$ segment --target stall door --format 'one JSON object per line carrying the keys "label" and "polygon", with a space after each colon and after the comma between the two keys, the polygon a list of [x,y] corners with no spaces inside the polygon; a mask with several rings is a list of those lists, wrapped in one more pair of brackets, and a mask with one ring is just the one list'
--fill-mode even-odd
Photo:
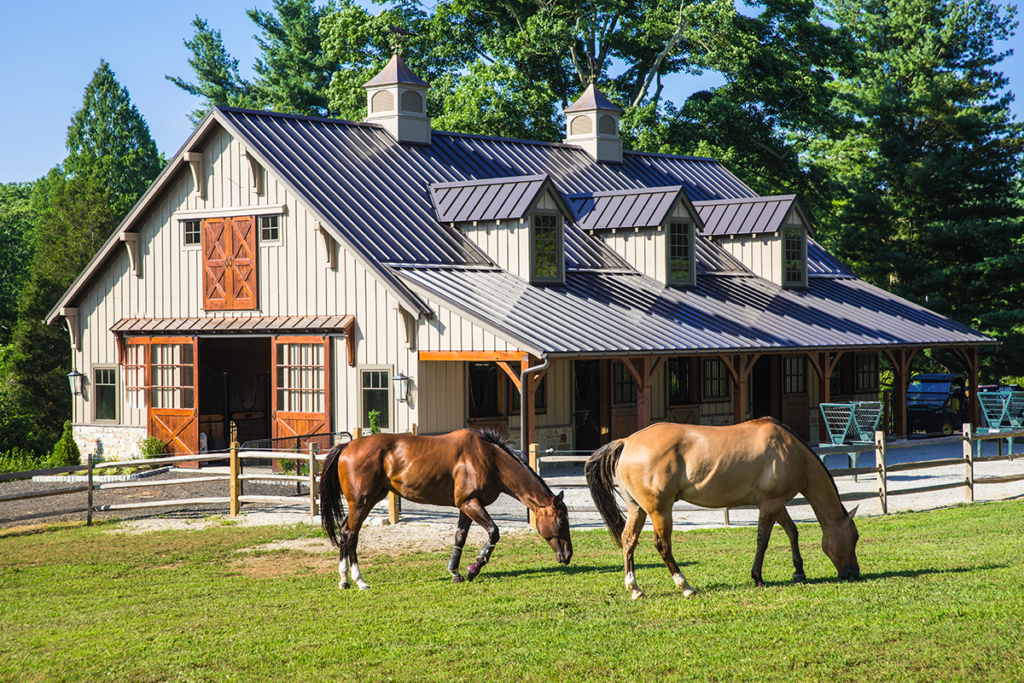
{"label": "stall door", "polygon": [[148,433],[164,442],[168,453],[175,455],[191,455],[199,452],[199,423],[196,397],[198,392],[196,365],[197,347],[195,338],[154,338],[127,339],[126,388],[130,403],[141,408],[144,404],[147,409]]}
{"label": "stall door", "polygon": [[273,345],[274,370],[272,374],[273,418],[273,438],[297,437],[329,431],[330,393],[330,366],[328,337],[315,336],[275,337]]}

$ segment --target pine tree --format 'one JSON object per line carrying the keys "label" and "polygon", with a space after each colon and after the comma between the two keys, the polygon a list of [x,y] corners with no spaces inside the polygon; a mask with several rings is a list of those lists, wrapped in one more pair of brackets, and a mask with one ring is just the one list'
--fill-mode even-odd
{"label": "pine tree", "polygon": [[17,303],[19,294],[26,280],[32,252],[35,215],[31,205],[32,183],[10,183],[0,185],[0,347],[10,343],[11,335],[17,316]]}
{"label": "pine tree", "polygon": [[179,77],[165,76],[166,79],[192,95],[203,98],[202,104],[188,116],[194,124],[198,124],[206,115],[212,106],[217,105],[248,107],[255,107],[250,84],[240,77],[237,59],[233,58],[226,50],[219,30],[210,29],[206,21],[197,16],[192,22],[195,32],[192,39],[183,41],[192,54],[189,63],[195,74],[197,83],[190,83]]}
{"label": "pine tree", "polygon": [[163,167],[164,162],[152,138],[147,124],[131,100],[127,89],[118,82],[108,63],[102,59],[85,91],[82,107],[75,112],[68,130],[67,143],[69,154],[62,167],[69,176],[95,174],[110,194],[115,212],[123,215],[132,207]]}
{"label": "pine tree", "polygon": [[824,163],[841,186],[834,205],[838,217],[833,229],[836,250],[866,279],[960,321],[987,329],[1008,343],[989,363],[994,374],[1024,374],[1024,357],[1006,352],[1020,345],[1020,296],[1024,288],[1024,219],[1015,182],[1024,150],[1024,126],[1013,122],[1008,108],[1013,96],[1005,90],[1008,80],[996,68],[1005,55],[994,51],[995,42],[1009,38],[1014,26],[1014,9],[988,0],[838,0],[834,6],[834,19],[849,30],[857,46],[857,74],[839,82],[836,107],[855,121],[848,135],[828,144]]}

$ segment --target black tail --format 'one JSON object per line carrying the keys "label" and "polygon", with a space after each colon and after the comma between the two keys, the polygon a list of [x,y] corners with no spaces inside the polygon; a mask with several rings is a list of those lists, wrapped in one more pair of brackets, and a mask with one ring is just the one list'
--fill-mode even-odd
{"label": "black tail", "polygon": [[339,546],[338,532],[340,524],[344,518],[340,480],[338,474],[338,460],[340,454],[348,444],[338,444],[333,447],[325,459],[321,473],[320,492],[320,508],[322,527],[334,546]]}
{"label": "black tail", "polygon": [[625,525],[625,521],[614,497],[615,472],[624,444],[624,440],[615,440],[595,451],[584,466],[587,483],[594,501],[616,545],[622,547],[622,534]]}

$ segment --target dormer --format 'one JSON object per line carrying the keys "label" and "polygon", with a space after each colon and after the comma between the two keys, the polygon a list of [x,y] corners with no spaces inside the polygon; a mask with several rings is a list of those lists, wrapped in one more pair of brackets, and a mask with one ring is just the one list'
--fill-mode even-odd
{"label": "dormer", "polygon": [[703,235],[722,247],[757,275],[782,287],[801,288],[808,285],[807,246],[809,236],[813,237],[813,230],[795,195],[695,202],[695,206],[704,223]]}
{"label": "dormer", "polygon": [[580,228],[612,249],[639,271],[669,286],[693,286],[696,282],[696,240],[702,226],[698,214],[681,185],[654,188],[568,195],[567,199]]}
{"label": "dormer", "polygon": [[509,177],[430,185],[430,194],[439,222],[460,231],[503,269],[533,284],[563,284],[565,275],[564,225],[567,219],[572,220],[572,212],[548,175]]}
{"label": "dormer", "polygon": [[622,163],[622,142],[619,136],[619,123],[623,110],[612,103],[591,83],[580,98],[564,110],[567,123],[567,136],[564,143],[582,146],[597,162]]}
{"label": "dormer", "polygon": [[363,85],[367,92],[368,112],[365,122],[381,124],[397,142],[403,143],[431,144],[431,124],[426,112],[426,98],[429,85],[413,73],[396,52],[383,70],[372,79]]}

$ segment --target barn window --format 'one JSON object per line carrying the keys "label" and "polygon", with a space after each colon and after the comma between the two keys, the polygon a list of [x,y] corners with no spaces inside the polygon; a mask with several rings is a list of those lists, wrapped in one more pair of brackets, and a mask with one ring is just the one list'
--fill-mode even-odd
{"label": "barn window", "polygon": [[562,239],[559,215],[547,213],[538,213],[533,216],[533,232],[531,238],[531,282],[562,282]]}
{"label": "barn window", "polygon": [[500,411],[498,399],[498,379],[499,367],[494,363],[468,363],[468,418],[496,417],[500,415]]}
{"label": "barn window", "polygon": [[269,216],[259,216],[260,226],[260,238],[261,242],[278,241],[280,237],[279,228],[279,216],[273,215]]}
{"label": "barn window", "polygon": [[719,359],[704,359],[703,370],[703,399],[708,400],[720,400],[729,398],[731,381],[726,365]]}
{"label": "barn window", "polygon": [[694,278],[694,264],[693,231],[692,224],[688,222],[674,221],[669,223],[668,236],[669,240],[668,249],[668,284],[683,285],[693,284]]}
{"label": "barn window", "polygon": [[632,375],[624,365],[620,362],[613,362],[613,401],[615,405],[634,404],[637,402],[638,392],[637,386]]}
{"label": "barn window", "polygon": [[807,390],[807,382],[806,359],[803,357],[786,357],[784,364],[784,394],[804,394]]}
{"label": "barn window", "polygon": [[117,421],[117,366],[105,366],[103,367],[94,367],[92,380],[93,390],[92,402],[94,407],[94,421]]}
{"label": "barn window", "polygon": [[183,232],[183,244],[186,246],[197,246],[201,244],[201,222],[198,220],[188,220],[186,221],[181,221]]}
{"label": "barn window", "polygon": [[324,344],[314,343],[278,343],[276,364],[277,376],[277,410],[288,412],[319,413],[324,411],[325,399],[324,364]]}
{"label": "barn window", "polygon": [[683,405],[691,403],[691,389],[690,360],[685,358],[670,358],[667,363],[668,399],[669,405]]}
{"label": "barn window", "polygon": [[[534,413],[546,413],[547,405],[546,399],[547,389],[547,375],[541,381],[536,390],[534,396]],[[508,403],[510,407],[509,413],[518,415],[521,410],[521,394],[513,382],[507,380],[507,377],[505,383],[508,389],[509,394]],[[521,373],[521,363],[509,363],[509,365],[517,375]]]}
{"label": "barn window", "polygon": [[806,256],[804,231],[800,228],[785,228],[784,233],[784,286],[801,286],[806,284]]}
{"label": "barn window", "polygon": [[856,357],[856,387],[858,391],[873,391],[879,389],[878,356],[873,354],[858,354]]}
{"label": "barn window", "polygon": [[361,423],[364,429],[370,429],[370,411],[378,411],[378,424],[381,430],[387,431],[391,429],[390,411],[391,399],[391,389],[390,368],[365,368],[360,371],[361,401],[360,413],[361,417]]}

